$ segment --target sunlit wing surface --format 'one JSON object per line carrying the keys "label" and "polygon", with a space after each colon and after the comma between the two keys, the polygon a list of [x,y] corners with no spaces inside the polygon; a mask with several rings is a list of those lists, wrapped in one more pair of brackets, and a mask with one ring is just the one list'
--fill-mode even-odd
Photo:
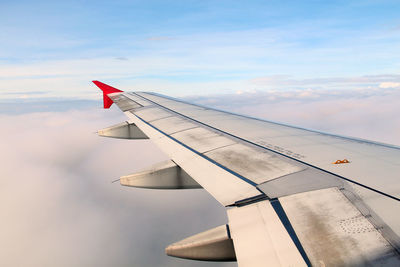
{"label": "sunlit wing surface", "polygon": [[129,186],[164,189],[204,188],[220,203],[227,208],[228,224],[196,235],[173,244],[166,249],[167,254],[184,258],[203,260],[237,260],[239,266],[347,266],[367,265],[400,266],[400,147],[319,132],[248,117],[205,107],[153,93],[127,93],[95,81],[103,91],[105,109],[114,103],[130,118],[127,122],[99,131],[101,135],[119,138],[140,139],[148,138],[156,144],[170,157],[169,161],[145,168],[142,172],[121,177],[121,184]]}

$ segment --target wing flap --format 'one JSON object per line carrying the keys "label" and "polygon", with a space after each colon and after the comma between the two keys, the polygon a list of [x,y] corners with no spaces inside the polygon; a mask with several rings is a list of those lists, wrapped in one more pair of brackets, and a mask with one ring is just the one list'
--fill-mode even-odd
{"label": "wing flap", "polygon": [[306,166],[302,166],[294,162],[290,162],[268,151],[259,149],[255,147],[247,146],[241,143],[236,143],[236,144],[219,148],[206,153],[207,156],[225,166],[229,166],[232,170],[248,178],[257,184],[260,184],[273,179],[294,173],[304,170]]}
{"label": "wing flap", "polygon": [[230,231],[233,240],[238,263],[240,267],[255,266],[307,266],[306,263],[269,201],[267,200],[245,206],[232,208],[227,211],[228,215]]}
{"label": "wing flap", "polygon": [[133,113],[138,115],[141,118],[146,121],[150,122],[156,120],[173,116],[174,115],[170,112],[153,106],[147,106],[149,107],[139,110],[133,112]]}
{"label": "wing flap", "polygon": [[236,144],[235,141],[220,134],[214,131],[201,127],[194,128],[172,134],[172,136],[181,142],[188,145],[197,151],[201,153],[206,153],[219,148],[225,147],[231,145]]}

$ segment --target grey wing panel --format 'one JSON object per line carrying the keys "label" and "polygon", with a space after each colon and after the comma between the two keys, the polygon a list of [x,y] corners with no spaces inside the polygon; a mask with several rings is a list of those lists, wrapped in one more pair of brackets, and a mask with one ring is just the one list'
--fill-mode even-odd
{"label": "grey wing panel", "polygon": [[225,166],[227,166],[234,171],[248,178],[252,181],[258,184],[280,177],[301,171],[306,168],[294,162],[290,162],[265,150],[261,150],[255,147],[247,146],[241,143],[237,143],[237,144],[220,148],[206,153],[207,156]]}

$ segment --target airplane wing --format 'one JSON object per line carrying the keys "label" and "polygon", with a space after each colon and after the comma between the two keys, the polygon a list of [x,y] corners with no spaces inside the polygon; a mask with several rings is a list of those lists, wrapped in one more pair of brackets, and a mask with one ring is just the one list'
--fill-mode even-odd
{"label": "airplane wing", "polygon": [[196,260],[227,261],[237,260],[239,267],[256,266],[358,266],[364,265],[400,266],[400,147],[365,140],[339,136],[249,117],[205,107],[154,93],[142,92],[127,93],[99,82],[93,81],[103,91],[105,109],[114,103],[128,116],[128,121],[99,131],[102,136],[132,139],[149,139],[156,144],[170,157],[168,161],[146,168],[141,172],[121,177],[120,184],[128,186],[163,189],[177,189],[204,188],[221,204],[226,208],[228,219],[227,224],[187,238],[165,248],[168,255]]}

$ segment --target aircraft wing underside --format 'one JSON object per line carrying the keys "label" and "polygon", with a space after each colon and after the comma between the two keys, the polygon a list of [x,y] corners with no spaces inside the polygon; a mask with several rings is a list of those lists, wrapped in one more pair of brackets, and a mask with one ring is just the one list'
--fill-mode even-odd
{"label": "aircraft wing underside", "polygon": [[[400,236],[400,147],[363,140],[333,135],[248,117],[192,104],[157,94],[140,92],[130,93],[123,92],[99,82],[95,82],[109,99],[121,109],[129,119],[128,121],[99,131],[99,135],[130,139],[149,139],[159,146],[171,159],[167,162],[163,162],[135,174],[121,177],[121,184],[129,186],[164,189],[204,188],[220,203],[227,208],[228,224],[207,231],[173,244],[166,249],[167,254],[178,257],[202,260],[237,260],[240,266],[285,266],[376,265],[399,266]],[[109,100],[104,99],[105,108],[111,105]]]}

